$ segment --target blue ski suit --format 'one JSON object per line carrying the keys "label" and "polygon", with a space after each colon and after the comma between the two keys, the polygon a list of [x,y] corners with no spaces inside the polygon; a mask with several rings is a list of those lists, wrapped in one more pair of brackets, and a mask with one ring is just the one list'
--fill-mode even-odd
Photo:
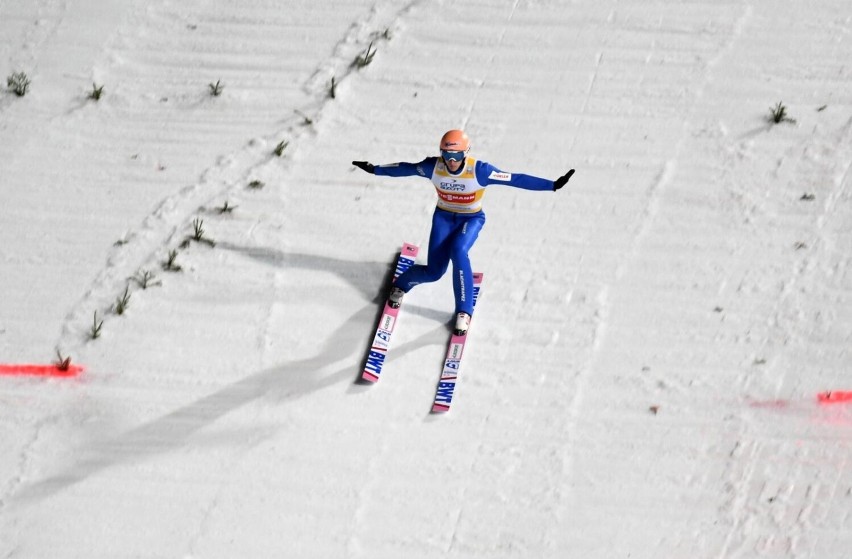
{"label": "blue ski suit", "polygon": [[495,184],[506,185],[535,191],[554,191],[554,181],[529,175],[504,172],[485,162],[468,157],[456,173],[451,172],[440,157],[428,157],[419,163],[399,163],[374,166],[375,175],[396,177],[419,176],[430,179],[436,189],[438,198],[430,235],[427,264],[412,266],[396,280],[395,285],[406,292],[418,284],[433,282],[441,278],[447,271],[449,263],[453,262],[453,284],[456,312],[473,313],[473,274],[468,254],[485,222],[485,215],[482,209],[482,199],[486,187]]}

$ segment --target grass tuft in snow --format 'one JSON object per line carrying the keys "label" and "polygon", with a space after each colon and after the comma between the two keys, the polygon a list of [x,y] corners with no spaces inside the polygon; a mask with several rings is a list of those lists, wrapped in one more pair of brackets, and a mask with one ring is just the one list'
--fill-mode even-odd
{"label": "grass tuft in snow", "polygon": [[71,360],[71,356],[63,356],[57,348],[56,354],[57,352],[57,360],[54,364],[56,368],[60,371],[66,371],[70,368]]}
{"label": "grass tuft in snow", "polygon": [[251,181],[250,181],[248,185],[248,188],[254,190],[258,190],[262,189],[265,185],[266,184],[262,181],[255,179]]}
{"label": "grass tuft in snow", "polygon": [[8,89],[20,97],[23,97],[27,92],[31,83],[25,72],[16,72],[7,77],[7,85]]}
{"label": "grass tuft in snow", "polygon": [[374,58],[377,51],[373,47],[374,43],[372,41],[364,53],[358,55],[354,60],[352,65],[359,69],[363,68],[371,64]]}
{"label": "grass tuft in snow", "polygon": [[113,308],[115,314],[119,315],[123,315],[129,306],[129,302],[131,295],[129,291],[129,286],[126,286],[123,295],[122,295],[116,299],[116,302]]}
{"label": "grass tuft in snow", "polygon": [[89,334],[90,335],[90,339],[94,340],[99,338],[100,336],[103,324],[103,320],[98,321],[98,316],[97,311],[94,311],[92,327]]}
{"label": "grass tuft in snow", "polygon": [[214,83],[209,83],[208,85],[211,96],[217,97],[221,95],[224,86],[219,79]]}
{"label": "grass tuft in snow", "polygon": [[281,140],[276,146],[273,152],[277,157],[281,157],[288,146],[289,145],[289,141]]}
{"label": "grass tuft in snow", "polygon": [[184,241],[181,246],[185,247],[189,245],[191,241],[194,241],[207,244],[212,247],[215,247],[215,242],[211,239],[205,236],[205,231],[203,227],[203,220],[199,218],[195,218],[192,223],[193,227],[193,234]]}
{"label": "grass tuft in snow", "polygon": [[176,259],[179,252],[175,249],[170,250],[166,261],[162,263],[162,266],[165,271],[172,272],[178,272],[182,270],[182,267],[176,263]]}
{"label": "grass tuft in snow", "polygon": [[228,201],[226,200],[222,206],[215,208],[218,214],[222,215],[223,214],[229,214],[233,212],[238,206],[230,206]]}
{"label": "grass tuft in snow", "polygon": [[150,287],[158,286],[162,285],[161,281],[157,280],[155,274],[154,274],[148,270],[142,269],[132,278],[137,284],[141,288],[144,290]]}
{"label": "grass tuft in snow", "polygon": [[102,85],[99,86],[95,83],[92,84],[93,88],[89,94],[88,98],[95,101],[99,101],[103,93],[104,86]]}
{"label": "grass tuft in snow", "polygon": [[203,220],[199,218],[193,219],[193,239],[197,241],[201,241],[204,237],[205,230],[203,228]]}
{"label": "grass tuft in snow", "polygon": [[330,98],[332,99],[336,99],[336,86],[337,88],[336,77],[332,76],[330,85],[329,94]]}
{"label": "grass tuft in snow", "polygon": [[770,112],[768,119],[771,123],[775,124],[779,124],[785,122],[795,124],[796,120],[789,117],[787,113],[787,108],[783,103],[779,101],[775,106],[770,108]]}
{"label": "grass tuft in snow", "polygon": [[313,123],[313,119],[312,119],[300,111],[298,110],[294,110],[294,112],[303,118],[303,125],[308,126],[312,125]]}
{"label": "grass tuft in snow", "polygon": [[112,308],[113,312],[121,317],[130,305],[130,286],[128,285],[124,287],[124,293],[120,297],[116,297],[115,304]]}

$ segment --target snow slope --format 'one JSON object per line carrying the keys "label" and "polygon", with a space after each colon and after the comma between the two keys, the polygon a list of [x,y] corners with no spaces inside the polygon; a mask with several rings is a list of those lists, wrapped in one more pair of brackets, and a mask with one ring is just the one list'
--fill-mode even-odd
{"label": "snow slope", "polygon": [[[852,23],[845,1],[607,2],[540,0],[263,2],[39,0],[0,3],[0,71],[26,71],[33,83],[26,97],[0,96],[0,355],[4,363],[51,362],[57,350],[87,368],[77,379],[0,377],[0,557],[654,557],[847,557],[852,543],[852,409],[815,402],[821,390],[851,390],[852,298]],[[441,133],[459,125],[471,134],[474,154],[506,170],[550,177],[578,169],[569,186],[556,194],[492,188],[484,201],[489,220],[471,256],[485,280],[452,413],[438,417],[428,414],[444,351],[453,299],[448,278],[410,293],[381,384],[356,384],[390,265],[403,240],[426,246],[435,195],[427,180],[372,177],[350,166],[352,158],[384,163],[430,156]],[[769,107],[782,101],[796,123],[769,124]],[[214,245],[185,242],[198,219]],[[121,317],[110,310],[129,285],[130,305]],[[365,69],[351,65],[372,44],[378,54]],[[174,249],[181,272],[165,272],[160,265]],[[147,271],[160,283],[144,290],[134,279]],[[86,99],[93,82],[105,87],[99,103]],[[103,325],[101,338],[90,340],[94,312]],[[207,88],[217,80],[225,85],[217,98]],[[271,153],[281,141],[289,142],[281,158]]]}

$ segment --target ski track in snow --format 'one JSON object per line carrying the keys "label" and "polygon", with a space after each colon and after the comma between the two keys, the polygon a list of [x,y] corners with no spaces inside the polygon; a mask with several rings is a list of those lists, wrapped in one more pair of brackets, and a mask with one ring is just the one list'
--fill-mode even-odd
{"label": "ski track in snow", "polygon": [[399,17],[420,2],[412,2],[399,7],[390,2],[376,4],[365,19],[354,22],[346,36],[337,44],[331,58],[322,63],[303,89],[314,100],[297,108],[293,115],[285,120],[286,126],[262,138],[254,138],[239,152],[216,157],[218,163],[203,172],[198,182],[188,186],[162,201],[137,229],[128,231],[123,239],[129,243],[116,246],[107,258],[107,265],[98,273],[91,287],[70,311],[62,328],[63,334],[56,347],[63,355],[78,350],[89,328],[88,317],[93,309],[100,310],[101,316],[109,314],[113,299],[139,270],[157,270],[166,259],[166,254],[192,235],[192,218],[210,211],[216,202],[245,189],[252,178],[268,171],[286,172],[289,162],[281,163],[270,151],[279,138],[288,138],[289,144],[286,151],[288,155],[299,149],[309,149],[310,127],[303,125],[304,115],[310,115],[312,120],[321,122],[324,106],[331,101],[326,89],[331,77],[335,76],[339,84],[358,71],[350,62],[375,39],[374,29],[390,29]]}

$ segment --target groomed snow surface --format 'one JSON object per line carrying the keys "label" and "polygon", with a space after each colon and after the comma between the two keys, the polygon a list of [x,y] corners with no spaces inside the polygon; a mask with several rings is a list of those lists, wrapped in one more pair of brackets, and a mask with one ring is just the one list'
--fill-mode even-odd
{"label": "groomed snow surface", "polygon": [[[0,376],[0,558],[662,558],[849,557],[852,551],[852,404],[819,405],[817,393],[852,389],[852,24],[847,0],[801,1],[380,0],[204,1],[37,0],[0,2],[0,78],[22,70],[32,81],[27,95],[0,94],[0,362],[50,364],[59,352],[86,369],[77,377]],[[385,163],[434,156],[441,133],[457,126],[469,131],[475,155],[507,170],[554,178],[575,167],[570,185],[556,194],[491,187],[484,202],[489,219],[471,256],[485,278],[451,413],[428,413],[443,361],[453,306],[449,276],[408,294],[382,380],[376,387],[357,384],[391,265],[403,241],[420,244],[424,263],[435,194],[428,180],[373,177],[350,166],[353,158]],[[769,123],[769,109],[781,101],[793,122]],[[373,44],[374,59],[361,69],[351,63]],[[214,244],[191,241],[194,220]],[[130,300],[124,315],[112,310],[127,287]],[[181,272],[162,269],[172,250]],[[95,84],[104,86],[100,101],[87,99]],[[104,321],[99,339],[90,340],[94,321]]]}

